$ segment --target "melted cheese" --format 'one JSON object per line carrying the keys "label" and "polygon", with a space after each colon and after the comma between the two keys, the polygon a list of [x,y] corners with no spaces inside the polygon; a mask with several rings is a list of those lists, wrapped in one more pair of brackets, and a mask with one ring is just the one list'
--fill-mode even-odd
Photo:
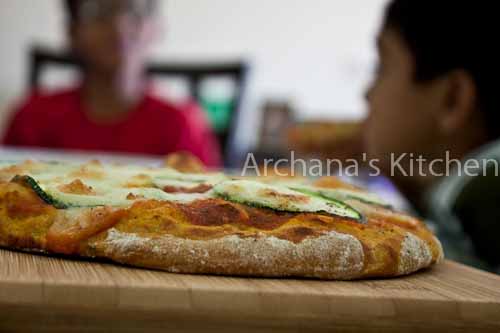
{"label": "melted cheese", "polygon": [[[169,168],[153,168],[137,166],[128,166],[112,164],[106,165],[94,162],[84,164],[66,163],[58,163],[26,162],[13,166],[9,163],[2,164],[5,168],[12,167],[12,175],[8,175],[9,179],[18,174],[29,176],[36,180],[42,190],[56,200],[70,207],[117,206],[128,206],[138,200],[156,200],[182,202],[189,202],[213,196],[211,192],[203,193],[166,193],[162,189],[166,184],[185,187],[193,187],[198,186],[202,183],[214,183],[221,179],[221,174],[184,174]],[[70,184],[78,184],[80,189],[88,188],[87,194]]]}
{"label": "melted cheese", "polygon": [[227,200],[251,205],[265,207],[283,211],[298,212],[324,212],[340,216],[360,219],[361,215],[356,211],[348,206],[336,202],[330,201],[293,190],[283,186],[266,184],[258,182],[245,180],[238,180],[234,181],[228,181],[222,182],[214,186],[213,191],[218,195]]}
{"label": "melted cheese", "polygon": [[[232,180],[221,173],[182,173],[169,167],[157,168],[111,164],[103,164],[96,162],[91,162],[83,164],[69,163],[52,163],[26,162],[17,166],[12,167],[15,174],[22,174],[30,176],[38,183],[41,189],[56,200],[70,207],[115,206],[128,206],[137,200],[145,200],[150,199],[168,201],[190,202],[195,200],[217,196],[223,197],[229,200],[251,205],[271,208],[277,210],[296,212],[323,212],[340,216],[361,219],[361,215],[355,210],[346,204],[331,199],[349,198],[355,194],[344,191],[309,187],[315,191],[300,191],[307,186],[290,180],[280,181],[275,185],[251,180]],[[214,185],[214,189],[201,194],[197,193],[167,193],[162,189],[167,186],[180,187],[190,189],[200,185]],[[67,184],[78,184],[80,189],[88,189],[88,191],[80,191],[75,187]],[[318,192],[322,197],[313,194]]]}
{"label": "melted cheese", "polygon": [[210,193],[178,194],[171,194],[155,188],[119,188],[109,189],[103,193],[101,188],[101,193],[96,195],[90,195],[67,193],[61,191],[52,185],[42,187],[44,191],[57,200],[71,207],[115,206],[117,207],[128,206],[138,200],[155,200],[181,202],[189,202],[210,197]]}
{"label": "melted cheese", "polygon": [[329,188],[315,187],[306,185],[296,184],[290,184],[288,187],[292,189],[303,193],[307,193],[324,197],[330,199],[342,201],[351,200],[358,200],[363,202],[375,204],[383,206],[391,206],[383,200],[378,196],[374,194],[361,191],[357,191],[348,189],[340,188]]}

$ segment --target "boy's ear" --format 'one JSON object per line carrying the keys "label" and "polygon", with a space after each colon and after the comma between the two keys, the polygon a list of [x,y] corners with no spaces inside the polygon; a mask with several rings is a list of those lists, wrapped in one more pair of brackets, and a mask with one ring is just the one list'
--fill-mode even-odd
{"label": "boy's ear", "polygon": [[443,87],[443,108],[438,120],[440,128],[444,134],[450,134],[462,128],[472,120],[477,107],[477,91],[475,82],[469,73],[464,70],[453,70],[447,74],[445,79],[442,81]]}

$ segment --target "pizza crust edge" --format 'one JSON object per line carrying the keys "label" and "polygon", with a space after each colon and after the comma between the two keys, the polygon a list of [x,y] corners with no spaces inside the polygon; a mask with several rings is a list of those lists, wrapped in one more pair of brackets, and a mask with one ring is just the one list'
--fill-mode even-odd
{"label": "pizza crust edge", "polygon": [[[195,240],[166,235],[155,237],[145,237],[111,228],[107,232],[105,237],[89,241],[82,250],[82,256],[94,256],[107,258],[120,263],[142,267],[159,269],[174,273],[210,274],[225,275],[275,277],[304,277],[334,280],[349,280],[369,277],[364,272],[365,256],[362,244],[357,238],[351,235],[331,231],[321,236],[306,239],[298,244],[271,236],[241,238],[235,234],[208,240]],[[402,243],[398,265],[393,276],[409,274],[431,265],[433,261],[438,262],[442,259],[442,250],[440,257],[434,260],[428,244],[413,234],[407,233]]]}
{"label": "pizza crust edge", "polygon": [[168,235],[156,237],[142,237],[132,233],[124,233],[113,228],[107,231],[107,238],[89,242],[83,251],[82,255],[105,257],[117,262],[143,267],[156,268],[177,273],[259,276],[272,277],[298,276],[327,279],[349,279],[358,278],[362,272],[364,255],[361,243],[353,236],[332,231],[322,236],[306,239],[298,244],[271,236],[251,237],[241,238],[235,234],[208,240],[191,240]]}

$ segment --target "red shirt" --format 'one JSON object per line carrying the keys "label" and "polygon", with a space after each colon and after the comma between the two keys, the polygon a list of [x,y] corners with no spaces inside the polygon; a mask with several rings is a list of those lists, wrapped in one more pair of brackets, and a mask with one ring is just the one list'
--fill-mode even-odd
{"label": "red shirt", "polygon": [[23,103],[14,115],[3,141],[7,145],[33,146],[51,148],[93,150],[163,155],[178,151],[188,151],[199,157],[206,165],[214,167],[220,165],[220,155],[217,142],[207,122],[205,115],[195,103],[190,103],[183,106],[178,106],[159,99],[148,94],[123,118],[111,123],[99,123],[91,119],[81,103],[80,88],[76,88],[52,94],[42,94],[34,93]]}

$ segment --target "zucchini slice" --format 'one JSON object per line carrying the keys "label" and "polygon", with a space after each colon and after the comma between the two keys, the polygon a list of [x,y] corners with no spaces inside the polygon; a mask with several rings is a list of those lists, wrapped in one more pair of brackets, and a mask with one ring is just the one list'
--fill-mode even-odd
{"label": "zucchini slice", "polygon": [[213,191],[216,195],[226,200],[253,206],[268,208],[280,211],[299,212],[322,212],[338,216],[350,218],[362,223],[365,222],[362,214],[348,205],[342,202],[304,193],[290,189],[284,186],[266,184],[254,181],[244,180],[233,180],[219,183],[214,186]]}
{"label": "zucchini slice", "polygon": [[383,200],[375,194],[352,190],[340,188],[324,188],[297,184],[289,186],[289,188],[294,190],[300,192],[323,197],[329,199],[341,201],[351,200],[355,200],[363,202],[369,204],[381,206],[387,208],[393,207],[388,203]]}
{"label": "zucchini slice", "polygon": [[50,196],[70,207],[86,207],[105,206],[124,207],[129,206],[138,200],[153,200],[179,202],[190,202],[195,200],[207,198],[208,194],[203,195],[198,193],[188,194],[170,194],[156,188],[117,188],[113,189],[108,192],[98,195],[85,195],[66,193],[60,191],[54,187],[48,187],[44,189]]}
{"label": "zucchini slice", "polygon": [[61,209],[84,207],[108,206],[123,207],[129,206],[137,200],[151,200],[168,201],[185,203],[201,199],[209,198],[212,194],[206,193],[170,194],[156,188],[115,188],[98,195],[87,195],[67,193],[60,191],[55,185],[41,185],[33,178],[29,176],[18,176],[13,177],[12,181],[28,186],[35,191],[38,196],[47,203],[52,205],[56,208]]}
{"label": "zucchini slice", "polygon": [[17,175],[12,178],[11,182],[14,182],[31,188],[42,200],[48,204],[52,205],[58,209],[65,209],[69,207],[66,204],[58,200],[43,190],[35,179],[30,176],[24,175]]}

